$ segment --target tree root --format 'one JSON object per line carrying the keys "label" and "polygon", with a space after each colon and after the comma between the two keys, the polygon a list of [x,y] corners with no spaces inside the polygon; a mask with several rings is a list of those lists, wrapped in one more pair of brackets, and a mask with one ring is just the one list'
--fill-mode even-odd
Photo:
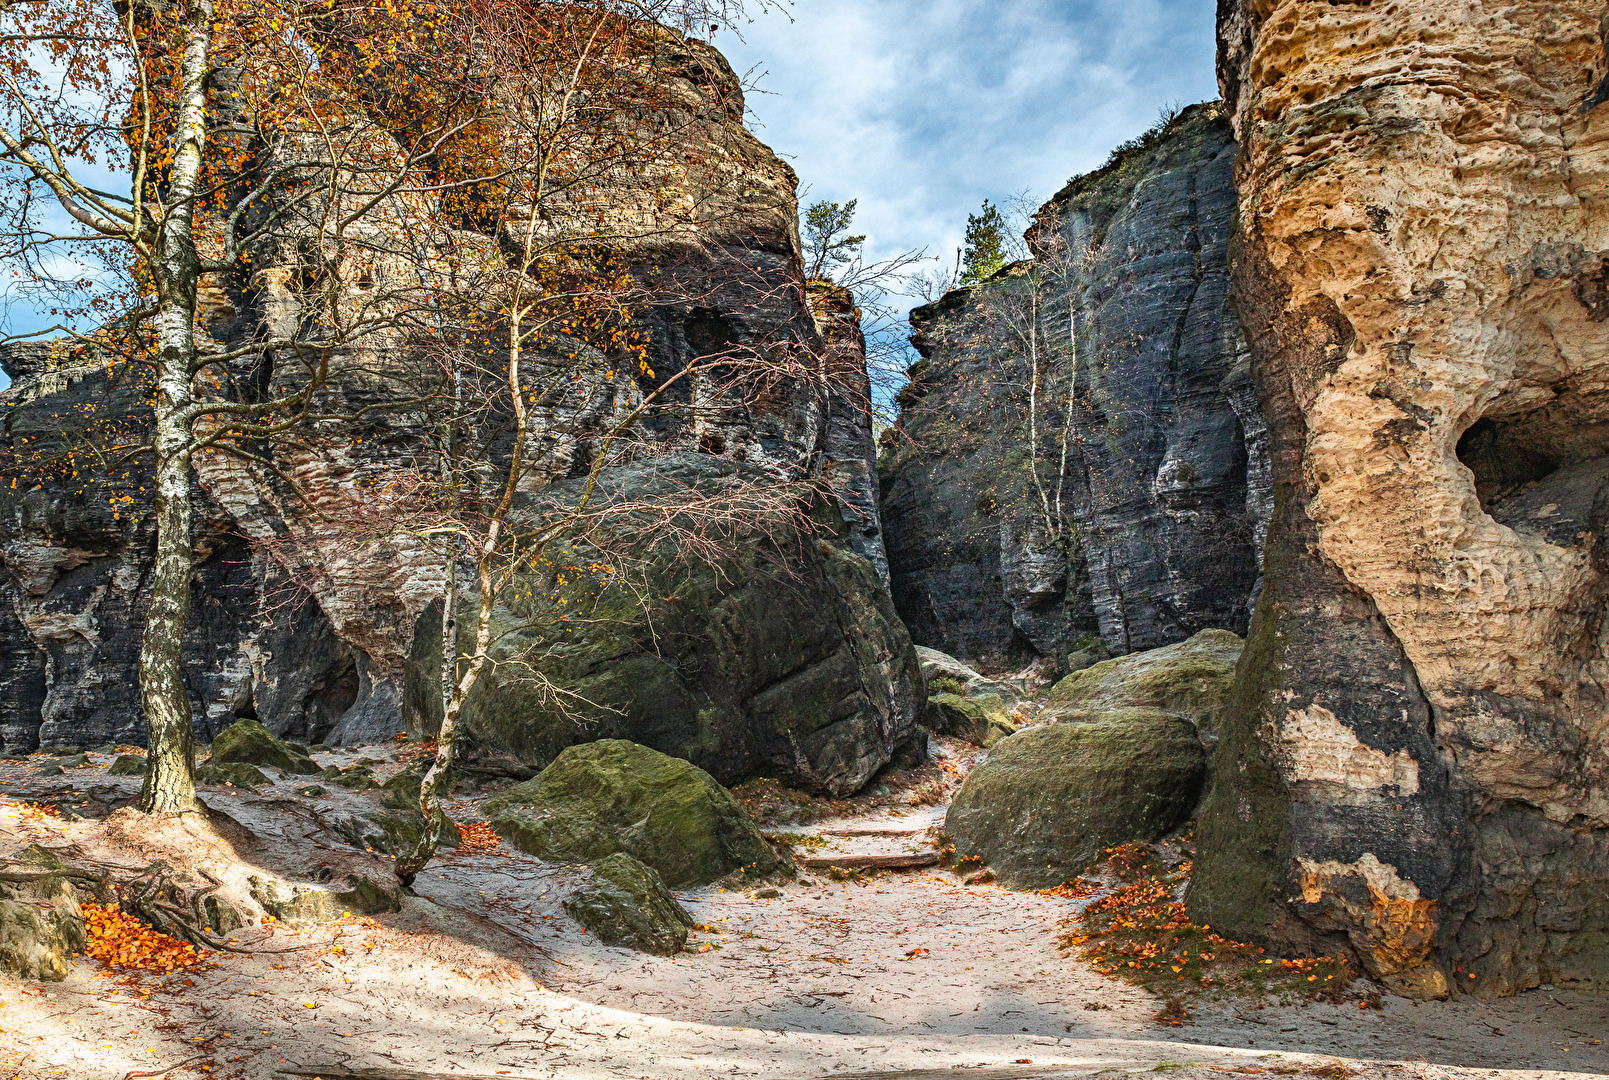
{"label": "tree root", "polygon": [[218,951],[249,953],[253,950],[233,946],[210,932],[210,920],[204,909],[205,899],[221,887],[221,881],[205,870],[198,871],[207,883],[204,887],[192,889],[189,883],[180,881],[167,864],[159,861],[125,878],[115,877],[109,869],[98,872],[76,867],[28,872],[0,870],[0,883],[24,884],[52,879],[65,879],[83,894],[101,904],[115,904],[161,933],[196,946]]}

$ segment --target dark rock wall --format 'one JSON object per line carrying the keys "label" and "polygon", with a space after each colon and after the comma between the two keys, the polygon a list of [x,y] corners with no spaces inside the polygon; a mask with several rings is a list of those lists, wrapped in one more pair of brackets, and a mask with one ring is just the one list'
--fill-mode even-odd
{"label": "dark rock wall", "polygon": [[[650,335],[653,378],[668,379],[697,359],[735,348],[792,358],[818,356],[844,370],[849,389],[835,407],[805,378],[779,386],[753,407],[722,408],[709,385],[689,386],[701,407],[644,424],[638,435],[674,460],[702,460],[719,469],[762,468],[790,478],[825,476],[838,494],[837,512],[823,511],[824,534],[838,548],[781,574],[785,587],[704,595],[715,611],[686,617],[760,639],[809,624],[809,646],[737,657],[748,697],[716,723],[699,713],[639,717],[617,733],[653,741],[652,725],[681,725],[694,733],[672,745],[722,764],[724,780],[765,768],[840,793],[859,786],[912,736],[922,693],[913,647],[885,599],[868,414],[851,406],[865,388],[864,349],[848,312],[816,311],[807,294],[798,247],[796,181],[791,169],[743,128],[739,81],[714,49],[670,35],[661,40],[660,73],[686,133],[686,155],[650,177],[625,176],[616,197],[620,214],[650,221],[654,243],[626,244],[621,255],[665,301],[646,303],[639,325]],[[276,450],[278,474],[211,454],[197,460],[196,598],[184,649],[198,732],[204,740],[240,716],[256,717],[276,733],[312,741],[363,743],[429,724],[425,704],[404,701],[417,631],[443,584],[440,562],[406,542],[353,559],[335,528],[344,495],[416,453],[421,435],[408,418],[382,411],[360,440],[318,455]],[[7,747],[143,741],[135,667],[151,562],[150,510],[137,460],[125,475],[88,483],[61,471],[31,490],[0,492],[0,734]],[[34,439],[71,440],[73,423],[146,424],[144,405],[108,380],[102,366],[22,345],[4,353],[15,384],[3,397],[3,455],[41,448]],[[274,284],[295,244],[267,244],[252,288],[209,287],[206,306],[210,332],[225,341],[247,340],[257,326],[296,317]],[[487,740],[537,755],[589,736],[585,725],[570,724],[556,744],[548,729],[523,733],[513,690],[486,728]],[[698,667],[699,640],[659,638],[628,620],[617,629],[670,669]],[[352,409],[386,397],[384,367],[370,364],[331,387],[332,405]],[[553,454],[555,482],[587,464],[591,447],[579,440]],[[280,475],[296,475],[300,494],[285,489]]]}
{"label": "dark rock wall", "polygon": [[[1098,172],[1077,179],[1041,210],[1029,238],[1037,259],[912,314],[915,345],[924,355],[902,400],[900,430],[882,465],[884,519],[895,600],[917,641],[994,667],[1040,655],[1059,659],[1073,638],[1096,629],[1113,654],[1155,648],[1213,627],[1244,633],[1256,587],[1261,529],[1270,507],[1266,451],[1237,320],[1229,305],[1227,246],[1235,207],[1233,135],[1219,107],[1193,107]],[[1069,472],[1062,487],[1074,540],[1053,544],[1028,475],[1028,360],[1009,324],[1036,291],[1047,347],[1044,382],[1052,388],[1074,385]],[[1038,459],[1047,490],[1057,487],[1060,416],[1041,418]],[[1076,352],[1065,339],[1069,306],[1078,326]]]}

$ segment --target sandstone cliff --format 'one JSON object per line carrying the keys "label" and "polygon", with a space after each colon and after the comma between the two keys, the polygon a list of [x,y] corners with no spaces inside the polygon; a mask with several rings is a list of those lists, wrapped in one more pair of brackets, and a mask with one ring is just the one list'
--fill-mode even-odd
{"label": "sandstone cliff", "polygon": [[[186,644],[186,664],[198,728],[203,739],[240,716],[256,716],[277,733],[314,741],[368,741],[429,721],[424,711],[403,709],[418,624],[443,591],[441,565],[422,548],[404,543],[359,559],[340,546],[338,514],[343,494],[375,479],[421,444],[406,415],[383,413],[351,445],[317,453],[278,449],[272,471],[215,455],[197,462],[199,586]],[[886,603],[878,569],[840,551],[811,558],[798,576],[756,593],[752,581],[708,585],[701,598],[725,619],[788,625],[801,607],[824,619],[808,649],[699,653],[684,636],[669,647],[649,633],[644,646],[668,672],[684,710],[619,726],[617,733],[701,762],[727,782],[763,769],[839,793],[860,786],[912,732],[922,686],[911,643]],[[621,177],[611,205],[646,241],[622,249],[646,282],[663,281],[665,301],[644,305],[639,326],[650,335],[653,377],[667,380],[695,359],[735,348],[826,354],[828,346],[802,280],[793,171],[743,129],[741,86],[721,56],[704,44],[661,34],[656,65],[668,108],[686,134],[679,156]],[[90,499],[66,477],[50,488],[0,493],[0,651],[0,734],[8,749],[142,740],[134,666],[149,574],[150,514],[137,460],[120,479],[120,500]],[[754,409],[669,410],[642,430],[683,471],[762,469],[789,476],[830,475],[853,531],[822,508],[845,545],[877,555],[866,541],[882,531],[862,479],[872,471],[868,415],[795,380]],[[70,437],[64,418],[87,414],[139,426],[144,414],[98,367],[15,347],[3,359],[16,384],[4,396],[7,450],[36,437]],[[293,272],[294,244],[266,244],[249,287],[224,281],[208,296],[208,329],[223,341],[250,340],[254,325],[295,315],[278,281]],[[544,761],[564,745],[597,737],[584,722],[524,738],[515,727],[487,725],[474,735]],[[333,405],[360,406],[389,392],[384,377],[358,373],[332,387]],[[777,685],[811,683],[822,693],[769,712],[756,703]],[[711,703],[703,664],[717,662],[744,694]],[[599,703],[642,718],[637,685],[622,684],[627,700]],[[765,626],[732,627],[739,640],[769,634]],[[835,354],[865,363],[852,337]],[[306,503],[289,493],[283,478],[293,476]],[[584,463],[589,448],[578,439],[571,456]],[[781,740],[789,752],[755,750]]]}
{"label": "sandstone cliff", "polygon": [[[1103,169],[1074,181],[1041,210],[1029,238],[1037,259],[912,313],[913,341],[923,356],[903,397],[900,430],[882,465],[883,510],[895,603],[919,643],[997,667],[1040,655],[1060,660],[1076,637],[1093,631],[1116,654],[1168,645],[1209,627],[1244,632],[1256,586],[1258,552],[1269,496],[1263,426],[1254,404],[1244,349],[1228,299],[1227,247],[1235,205],[1233,136],[1219,106],[1196,106],[1119,154]],[[1076,352],[1060,330],[1048,331],[1040,397],[1073,388],[1073,410],[1046,409],[1038,436],[1037,464],[1048,492],[1060,477],[1058,432],[1070,420],[1069,466],[1064,487],[1068,538],[1056,545],[1029,477],[1029,363],[1016,311],[1030,309],[1032,320],[1053,328],[1077,320]]]}
{"label": "sandstone cliff", "polygon": [[1266,582],[1218,749],[1217,780],[1201,819],[1193,910],[1220,931],[1324,951],[1350,944],[1370,971],[1409,993],[1506,993],[1547,982],[1604,986],[1609,979],[1609,676],[1604,623],[1609,345],[1609,107],[1605,107],[1608,20],[1601,4],[1531,0],[1505,6],[1254,3],[1220,3],[1220,80],[1242,147],[1234,297],[1252,349],[1257,390],[1269,423],[1276,505],[1266,549]]}

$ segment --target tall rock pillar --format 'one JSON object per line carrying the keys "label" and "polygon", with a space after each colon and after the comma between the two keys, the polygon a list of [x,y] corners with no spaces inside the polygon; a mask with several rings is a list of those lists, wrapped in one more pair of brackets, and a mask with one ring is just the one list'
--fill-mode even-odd
{"label": "tall rock pillar", "polygon": [[1609,733],[1605,527],[1609,522],[1609,21],[1602,3],[1526,0],[1501,6],[1461,2],[1307,4],[1292,0],[1222,0],[1219,16],[1220,80],[1242,149],[1233,288],[1270,434],[1276,505],[1266,551],[1265,582],[1201,824],[1192,909],[1217,930],[1325,952],[1348,946],[1369,970],[1403,992],[1505,994],[1544,982],[1609,985]]}

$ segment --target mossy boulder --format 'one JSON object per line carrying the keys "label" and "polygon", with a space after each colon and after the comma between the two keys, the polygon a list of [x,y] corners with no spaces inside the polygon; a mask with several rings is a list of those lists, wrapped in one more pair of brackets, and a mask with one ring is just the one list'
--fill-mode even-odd
{"label": "mossy boulder", "polygon": [[604,740],[565,749],[540,775],[487,801],[481,810],[498,834],[521,850],[553,862],[596,862],[621,851],[654,868],[671,888],[704,884],[737,870],[759,875],[779,869],[780,859],[733,796],[702,768],[625,740]]}
{"label": "mossy boulder", "polygon": [[220,785],[227,784],[237,787],[253,787],[273,783],[269,777],[254,766],[240,762],[233,762],[224,764],[213,763],[201,766],[196,770],[196,781],[200,784]]}
{"label": "mossy boulder", "polygon": [[124,754],[116,757],[106,770],[107,775],[128,776],[143,776],[146,768],[146,760],[143,756],[131,754]]}
{"label": "mossy boulder", "polygon": [[1188,717],[1202,730],[1213,734],[1234,679],[1235,668],[1244,646],[1244,640],[1230,631],[1214,629],[1200,632],[1182,643],[1103,661],[1071,674],[1055,684],[1046,696],[1053,715],[1090,717],[1118,707],[1151,707]]}
{"label": "mossy boulder", "polygon": [[242,764],[277,768],[285,772],[300,775],[317,775],[321,769],[304,747],[278,739],[260,722],[248,719],[238,721],[219,734],[212,743],[211,759],[212,765]]}
{"label": "mossy boulder", "polygon": [[948,809],[944,828],[954,840],[957,859],[980,858],[1010,887],[1039,888],[1061,884],[1096,864],[1106,848],[1131,841],[1156,841],[1189,819],[1199,799],[1206,770],[1205,754],[1194,728],[1187,720],[1157,709],[1118,709],[1093,722],[1073,721],[1028,729],[999,742],[986,760],[970,773]]}
{"label": "mossy boulder", "polygon": [[324,768],[321,773],[322,778],[342,788],[353,791],[373,790],[380,787],[368,767],[361,765],[354,765],[343,769],[332,766]]}
{"label": "mossy boulder", "polygon": [[61,981],[67,977],[69,957],[83,950],[85,944],[84,925],[74,890],[65,876],[45,874],[14,882],[0,882],[0,971],[19,979],[36,979],[42,981]]}
{"label": "mossy boulder", "polygon": [[574,892],[562,903],[565,910],[604,944],[627,947],[655,955],[672,956],[684,947],[693,921],[655,870],[623,852],[605,857],[592,867],[592,883]]}
{"label": "mossy boulder", "polygon": [[[692,762],[727,785],[766,775],[799,788],[841,796],[860,790],[912,737],[923,695],[914,647],[876,571],[866,559],[820,537],[847,528],[835,509],[815,507],[821,534],[809,538],[780,527],[730,537],[717,564],[652,550],[632,559],[631,577],[562,570],[597,562],[588,548],[556,553],[552,565],[530,568],[493,613],[493,660],[463,704],[462,730],[489,755],[508,755],[531,767],[545,767],[567,747],[601,738],[626,739]],[[710,455],[689,455],[606,471],[597,499],[682,498],[689,489],[713,493],[755,478]],[[433,604],[417,623],[406,679],[404,710],[420,733],[440,727],[441,609]],[[459,623],[467,639],[475,623],[467,608]]]}
{"label": "mossy boulder", "polygon": [[922,722],[932,732],[957,738],[985,748],[991,748],[1002,739],[1014,734],[1017,729],[1000,697],[989,696],[979,700],[972,700],[953,693],[942,692],[930,695],[922,716]]}

